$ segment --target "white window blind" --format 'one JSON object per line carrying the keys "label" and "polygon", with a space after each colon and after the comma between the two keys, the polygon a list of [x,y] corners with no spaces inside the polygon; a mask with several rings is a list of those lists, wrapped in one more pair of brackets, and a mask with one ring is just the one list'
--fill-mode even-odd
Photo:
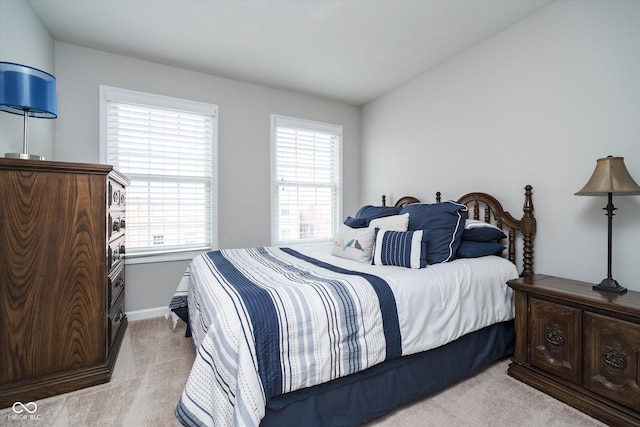
{"label": "white window blind", "polygon": [[212,248],[212,198],[214,182],[214,146],[217,130],[216,106],[135,92],[106,89],[105,93],[106,117],[107,161],[128,177],[131,183],[127,190],[127,256],[139,256],[182,251],[205,250]]}
{"label": "white window blind", "polygon": [[341,209],[341,146],[342,130],[341,126],[277,116],[272,116],[272,127],[273,174],[272,181],[272,240],[275,245],[296,242],[330,240],[335,236],[339,221]]}

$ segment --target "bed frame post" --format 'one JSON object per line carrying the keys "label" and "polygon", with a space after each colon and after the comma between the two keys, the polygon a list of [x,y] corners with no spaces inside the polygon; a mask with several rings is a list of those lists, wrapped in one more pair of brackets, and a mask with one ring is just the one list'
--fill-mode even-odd
{"label": "bed frame post", "polygon": [[534,274],[533,269],[533,239],[536,229],[536,220],[533,214],[534,208],[532,200],[532,186],[528,184],[525,188],[525,200],[523,208],[524,215],[521,220],[521,227],[523,235],[523,270],[521,276],[530,276]]}

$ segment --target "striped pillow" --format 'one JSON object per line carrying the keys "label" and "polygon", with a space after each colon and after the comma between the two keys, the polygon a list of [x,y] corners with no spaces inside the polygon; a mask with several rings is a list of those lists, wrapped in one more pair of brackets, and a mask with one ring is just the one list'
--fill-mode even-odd
{"label": "striped pillow", "polygon": [[403,232],[399,231],[384,230],[376,228],[376,236],[372,264],[377,265],[389,265],[406,267],[411,268],[424,268],[427,266],[426,257],[426,242],[423,238],[423,231],[421,230]]}

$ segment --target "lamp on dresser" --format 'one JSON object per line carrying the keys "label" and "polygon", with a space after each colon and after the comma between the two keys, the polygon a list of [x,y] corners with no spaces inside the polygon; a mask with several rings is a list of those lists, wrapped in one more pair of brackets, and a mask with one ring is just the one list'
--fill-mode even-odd
{"label": "lamp on dresser", "polygon": [[620,286],[612,276],[612,218],[616,209],[613,204],[613,195],[640,195],[640,188],[630,175],[625,165],[623,157],[617,157],[610,156],[597,160],[596,167],[591,177],[585,186],[574,195],[599,196],[608,196],[608,201],[607,206],[602,209],[606,210],[608,219],[608,264],[607,277],[602,280],[600,284],[593,286],[593,289],[610,292],[623,293],[628,290],[624,287]]}
{"label": "lamp on dresser", "polygon": [[0,111],[23,115],[24,119],[23,140],[23,153],[6,153],[4,157],[37,160],[45,160],[41,155],[28,154],[28,121],[29,117],[53,119],[57,117],[56,78],[52,75],[29,66],[8,62],[0,62]]}

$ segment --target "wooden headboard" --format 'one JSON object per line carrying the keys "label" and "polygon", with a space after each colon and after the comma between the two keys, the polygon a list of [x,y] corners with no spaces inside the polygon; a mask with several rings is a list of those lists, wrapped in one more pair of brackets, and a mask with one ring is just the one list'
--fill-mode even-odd
{"label": "wooden headboard", "polygon": [[[525,196],[522,215],[520,219],[514,218],[509,212],[504,210],[501,203],[494,197],[486,193],[474,192],[466,194],[459,198],[456,202],[468,206],[467,217],[476,220],[482,220],[495,225],[501,229],[507,229],[508,243],[507,258],[516,265],[516,235],[522,236],[522,271],[520,276],[530,276],[534,274],[533,267],[533,242],[536,230],[536,221],[533,214],[534,208],[532,200],[532,186],[528,184],[525,188]],[[412,196],[404,196],[397,200],[394,206],[401,207],[414,203],[420,203],[420,200]],[[441,203],[441,192],[436,192],[436,202]],[[386,197],[382,195],[382,205],[386,207]]]}

